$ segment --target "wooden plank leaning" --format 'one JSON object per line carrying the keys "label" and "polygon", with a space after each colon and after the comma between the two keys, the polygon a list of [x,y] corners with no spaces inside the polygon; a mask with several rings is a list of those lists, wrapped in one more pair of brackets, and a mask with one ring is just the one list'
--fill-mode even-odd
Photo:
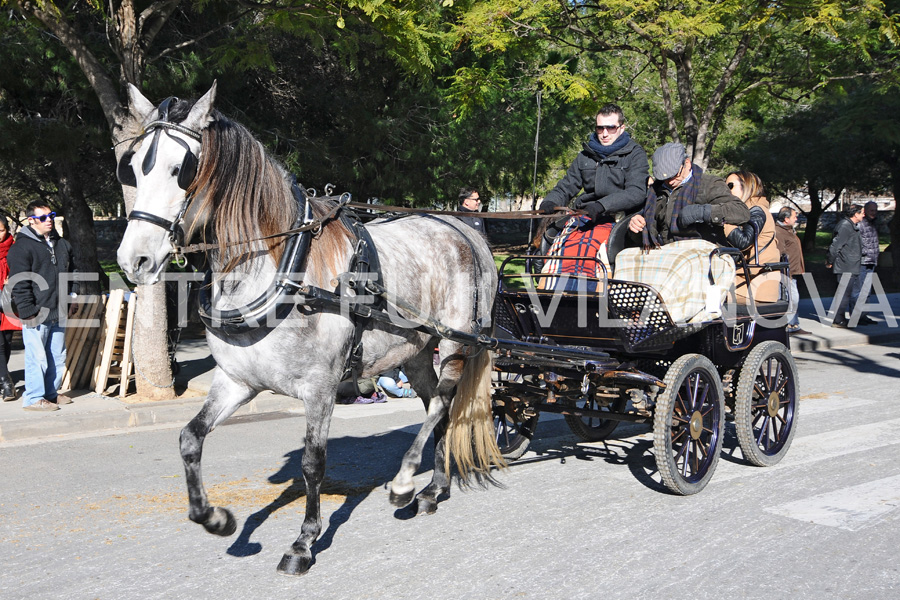
{"label": "wooden plank leaning", "polygon": [[91,386],[95,393],[102,393],[106,387],[113,355],[113,347],[115,343],[123,306],[124,290],[120,289],[110,290],[109,298],[107,302],[104,322],[102,326],[101,336],[99,345],[100,351],[97,356]]}
{"label": "wooden plank leaning", "polygon": [[132,356],[132,340],[134,324],[134,318],[137,302],[136,292],[132,292],[129,296],[125,329],[124,343],[124,347],[121,358],[121,371],[119,396],[123,398],[127,395],[133,363]]}

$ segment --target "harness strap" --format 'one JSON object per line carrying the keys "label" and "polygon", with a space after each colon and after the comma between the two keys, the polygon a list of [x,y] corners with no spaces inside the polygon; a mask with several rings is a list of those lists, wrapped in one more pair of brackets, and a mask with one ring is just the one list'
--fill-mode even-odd
{"label": "harness strap", "polygon": [[[369,232],[354,213],[345,211],[341,216],[341,220],[356,237],[357,241],[348,271],[341,277],[339,286],[344,288],[340,296],[349,297],[370,289],[370,283],[374,284],[371,289],[383,289],[383,280],[377,250]],[[362,337],[365,329],[371,325],[371,318],[361,316],[352,311],[349,317],[354,326],[351,348],[344,366],[341,380],[351,377],[356,395],[360,395],[358,382],[363,353]],[[377,300],[371,307],[375,310],[382,310],[384,302],[380,295],[376,295]],[[374,280],[370,278],[371,273],[375,275]]]}
{"label": "harness strap", "polygon": [[158,226],[167,230],[171,230],[174,225],[174,222],[144,211],[132,210],[128,216],[128,220],[142,220]]}
{"label": "harness strap", "polygon": [[[471,217],[474,213],[463,211],[450,211],[431,209],[426,209],[407,207],[378,204],[369,204],[354,202],[348,202],[347,207],[363,210],[372,210],[383,212],[442,215],[462,217]],[[510,211],[506,212],[479,213],[479,218],[490,219],[522,220],[527,219],[541,219],[549,217],[551,215],[537,211]]]}

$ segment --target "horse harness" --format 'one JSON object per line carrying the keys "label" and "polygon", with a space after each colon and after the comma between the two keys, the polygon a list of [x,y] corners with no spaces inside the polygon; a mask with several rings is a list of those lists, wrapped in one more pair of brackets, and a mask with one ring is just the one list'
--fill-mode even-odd
{"label": "horse harness", "polygon": [[[199,160],[184,140],[172,135],[169,130],[174,130],[198,141],[202,141],[202,134],[189,128],[169,120],[169,112],[173,104],[179,100],[175,97],[169,97],[162,101],[157,110],[157,118],[143,128],[143,132],[131,140],[129,148],[121,157],[117,166],[117,179],[124,186],[137,187],[136,177],[130,162],[136,153],[135,146],[152,134],[152,141],[141,165],[142,173],[146,176],[155,167],[159,140],[162,133],[183,147],[185,153],[178,171],[177,183],[182,190],[187,190],[196,177]],[[181,223],[192,199],[191,195],[186,197],[174,221],[143,211],[132,210],[128,216],[128,220],[142,220],[166,229],[177,261],[180,255],[178,249],[184,244],[184,233]]]}
{"label": "horse harness", "polygon": [[[452,330],[421,313],[413,306],[389,294],[384,286],[377,250],[370,234],[356,212],[348,208],[351,196],[347,193],[341,195],[334,210],[321,219],[314,219],[307,193],[293,177],[291,189],[298,206],[298,216],[290,230],[253,241],[286,236],[285,248],[272,285],[254,300],[236,309],[218,310],[213,308],[209,292],[212,282],[211,268],[202,268],[193,260],[190,264],[196,270],[204,270],[204,277],[199,296],[199,316],[207,329],[220,328],[233,334],[265,326],[272,316],[281,321],[293,310],[295,302],[284,302],[289,295],[302,295],[310,308],[349,306],[349,319],[354,327],[351,346],[344,368],[342,380],[352,375],[357,382],[363,351],[362,334],[375,320],[391,323],[391,317],[384,309],[388,301],[419,320],[416,329],[442,337],[448,337]],[[348,270],[338,276],[336,289],[332,292],[296,281],[294,275],[303,272],[312,239],[318,234],[325,222],[337,216],[356,239]],[[163,133],[183,147],[185,152],[178,174],[178,186],[186,191],[196,176],[199,160],[184,141],[170,134],[171,129],[201,142],[203,134],[168,120],[170,108],[179,99],[169,96],[158,107],[157,119],[148,124],[140,135],[132,139],[130,147],[121,157],[117,167],[117,177],[121,184],[136,188],[137,182],[131,163],[137,144],[152,134],[151,145],[141,165],[142,173],[146,176],[155,167],[159,139]],[[184,255],[216,248],[216,244],[198,244],[184,246],[183,220],[193,198],[187,195],[175,219],[171,221],[148,212],[132,210],[127,219],[146,221],[167,231],[176,263],[184,267],[188,262]],[[473,320],[477,332],[483,327],[478,316],[478,293],[474,288],[475,304]],[[363,302],[361,296],[367,292],[375,297],[374,302]],[[425,213],[426,218],[436,218]]]}

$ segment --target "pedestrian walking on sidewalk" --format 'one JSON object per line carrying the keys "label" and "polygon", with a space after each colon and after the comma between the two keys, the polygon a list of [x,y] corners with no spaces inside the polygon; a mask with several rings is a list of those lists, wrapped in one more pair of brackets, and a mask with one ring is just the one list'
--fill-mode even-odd
{"label": "pedestrian walking on sidewalk", "polygon": [[[8,364],[11,353],[11,347],[14,331],[22,329],[18,320],[9,315],[3,310],[0,314],[0,395],[3,401],[11,401],[16,399],[15,384],[8,369]],[[9,250],[15,241],[9,231],[9,223],[5,216],[0,216],[0,293],[4,289],[9,273],[7,257]]]}
{"label": "pedestrian walking on sidewalk", "polygon": [[[845,311],[852,306],[855,308],[855,300],[852,296],[852,291],[856,286],[856,281],[859,276],[862,254],[862,243],[858,225],[863,217],[863,207],[857,204],[852,204],[844,210],[844,217],[836,225],[832,242],[826,254],[826,268],[832,268],[837,280],[838,288],[832,305],[837,307],[832,318],[832,327],[849,328],[849,323]],[[846,285],[842,287],[842,281],[846,281]]]}
{"label": "pedestrian walking on sidewalk", "polygon": [[22,228],[8,254],[10,277],[14,282],[11,292],[13,303],[23,326],[22,334],[25,351],[25,389],[23,395],[23,409],[35,411],[54,411],[59,409],[58,405],[71,403],[71,399],[58,393],[65,365],[66,353],[64,334],[66,292],[74,297],[67,312],[73,316],[77,310],[75,282],[69,282],[70,289],[60,289],[62,274],[75,272],[71,244],[59,237],[54,228],[55,213],[44,202],[34,201],[26,207],[28,226]]}
{"label": "pedestrian walking on sidewalk", "polygon": [[800,327],[798,314],[799,300],[798,280],[805,271],[805,264],[801,242],[794,230],[798,217],[797,211],[790,207],[783,207],[776,216],[775,236],[779,248],[788,257],[789,269],[789,296],[790,300],[789,309],[786,315],[788,322],[786,329],[788,333],[793,335],[810,333]]}
{"label": "pedestrian walking on sidewalk", "polygon": [[[851,297],[856,299],[854,303],[854,312],[857,304],[865,305],[871,292],[872,278],[877,264],[880,248],[877,219],[877,202],[869,201],[864,206],[864,216],[858,226],[861,238],[862,248],[861,265],[855,288],[851,293]],[[860,326],[877,323],[863,313],[859,320]]]}

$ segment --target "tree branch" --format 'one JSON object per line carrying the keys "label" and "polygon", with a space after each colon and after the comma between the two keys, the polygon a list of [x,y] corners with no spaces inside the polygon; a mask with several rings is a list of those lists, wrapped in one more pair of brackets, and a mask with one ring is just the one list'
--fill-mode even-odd
{"label": "tree branch", "polygon": [[141,12],[138,18],[138,30],[143,48],[149,48],[152,44],[156,36],[171,16],[182,0],[158,0]]}
{"label": "tree branch", "polygon": [[57,8],[51,3],[41,3],[19,0],[15,0],[14,5],[23,16],[34,18],[55,35],[75,59],[97,96],[111,130],[115,132],[117,125],[116,113],[121,109],[117,88],[113,80],[102,65],[79,36],[72,26],[61,19],[59,13],[55,10],[47,10],[43,7],[51,6]]}
{"label": "tree branch", "polygon": [[231,26],[240,20],[253,11],[249,9],[234,17],[235,18],[196,37],[182,42],[163,50],[154,56],[147,59],[147,62],[153,62],[168,55],[195,44],[218,32]]}

